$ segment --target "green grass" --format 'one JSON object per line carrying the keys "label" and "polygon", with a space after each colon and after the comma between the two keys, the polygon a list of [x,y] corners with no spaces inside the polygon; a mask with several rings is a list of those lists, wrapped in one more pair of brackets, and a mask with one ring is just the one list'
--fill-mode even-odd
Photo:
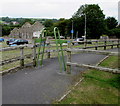
{"label": "green grass", "polygon": [[112,68],[118,68],[118,56],[110,56],[109,58],[104,61],[100,64],[101,66],[106,67],[106,66]]}
{"label": "green grass", "polygon": [[[119,92],[120,86],[120,75],[96,70],[87,70],[89,71],[85,71],[82,75],[83,78],[84,76],[84,80],[75,87],[69,95],[60,102],[57,102],[57,101],[53,104],[118,104],[118,101],[120,105],[120,90]],[[118,57],[116,56],[112,56],[110,57],[102,63],[99,65],[113,68],[117,68],[117,65],[114,65],[118,63]]]}
{"label": "green grass", "polygon": [[57,43],[62,44],[63,43],[67,43],[69,41],[67,40],[61,40],[57,39],[59,40],[54,40],[52,41],[57,41]]}
{"label": "green grass", "polygon": [[36,38],[35,41],[35,43],[40,43],[41,41],[45,41],[46,39],[45,38],[41,39],[40,38]]}

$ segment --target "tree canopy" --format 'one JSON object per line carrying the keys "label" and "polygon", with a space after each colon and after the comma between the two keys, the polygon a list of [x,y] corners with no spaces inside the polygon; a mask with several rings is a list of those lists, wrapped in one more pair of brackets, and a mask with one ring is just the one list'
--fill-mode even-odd
{"label": "tree canopy", "polygon": [[116,27],[118,24],[117,20],[113,17],[107,17],[105,21],[106,21],[107,28],[110,29],[116,28]]}
{"label": "tree canopy", "polygon": [[[99,36],[103,34],[105,30],[105,21],[104,23],[105,15],[104,16],[103,12],[99,6],[100,5],[94,4],[89,5],[85,4],[87,5],[82,5],[78,10],[78,11],[74,13],[73,17],[72,17],[75,22],[75,23],[77,27],[77,28],[74,29],[77,30],[80,32],[82,36],[83,34],[84,36],[85,24],[85,14],[86,16],[86,21],[87,37],[90,38],[99,38]],[[82,30],[83,31],[80,31],[78,30]],[[76,21],[77,19],[77,23]]]}
{"label": "tree canopy", "polygon": [[[72,25],[74,31],[73,36],[74,38],[79,37],[83,37],[81,36],[85,35],[85,24],[86,26],[86,31],[87,39],[90,38],[95,38],[93,39],[100,38],[101,35],[106,34],[106,35],[119,37],[120,35],[120,24],[118,27],[118,23],[117,20],[113,17],[107,17],[105,20],[105,15],[103,13],[103,9],[102,11],[98,4],[86,4],[81,6],[80,6],[76,12],[72,15],[72,18],[68,19],[63,18],[57,19],[43,19],[37,18],[39,19],[33,18],[16,18],[2,17],[2,21],[1,21],[2,26],[3,30],[2,28],[3,35],[8,35],[10,32],[14,27],[18,27],[22,26],[25,22],[30,22],[32,24],[36,21],[42,22],[44,24],[48,31],[48,36],[54,36],[54,35],[53,31],[54,27],[58,27],[62,36],[69,37],[67,36],[71,37],[72,33],[71,35]],[[9,25],[2,24],[3,23],[6,22],[11,23],[9,22],[15,21],[19,22],[19,25],[16,26],[11,24]]]}

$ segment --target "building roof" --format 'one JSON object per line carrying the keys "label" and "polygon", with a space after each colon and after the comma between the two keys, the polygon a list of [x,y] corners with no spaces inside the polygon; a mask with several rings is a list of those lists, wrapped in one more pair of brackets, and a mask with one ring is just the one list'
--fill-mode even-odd
{"label": "building roof", "polygon": [[39,31],[43,29],[44,27],[40,22],[36,21],[32,26],[33,31]]}
{"label": "building roof", "polygon": [[33,33],[36,32],[41,31],[44,27],[41,23],[37,21],[38,22],[36,22],[32,25],[28,22],[25,23],[22,27],[18,29],[19,28],[15,28],[11,31],[10,35],[18,35],[27,36],[25,35],[33,36]]}
{"label": "building roof", "polygon": [[28,22],[27,22],[21,27],[24,28],[31,27],[32,25]]}

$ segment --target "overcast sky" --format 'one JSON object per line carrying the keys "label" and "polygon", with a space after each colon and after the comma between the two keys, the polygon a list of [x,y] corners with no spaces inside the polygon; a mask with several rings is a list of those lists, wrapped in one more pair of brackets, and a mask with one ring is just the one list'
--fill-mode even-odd
{"label": "overcast sky", "polygon": [[2,0],[1,3],[1,7],[0,5],[1,11],[1,16],[18,17],[25,17],[46,18],[58,18],[56,19],[63,18],[71,18],[73,14],[77,11],[80,6],[86,4],[98,4],[101,8],[106,16],[106,17],[111,16],[116,17],[114,18],[118,19],[118,1],[120,0]]}

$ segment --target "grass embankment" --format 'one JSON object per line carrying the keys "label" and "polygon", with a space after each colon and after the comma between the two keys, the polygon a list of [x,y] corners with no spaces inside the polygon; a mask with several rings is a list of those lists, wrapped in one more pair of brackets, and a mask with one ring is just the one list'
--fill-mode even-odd
{"label": "grass embankment", "polygon": [[[84,72],[82,76],[84,77],[84,80],[75,87],[69,95],[60,102],[55,102],[58,104],[120,104],[120,90],[119,92],[120,86],[120,75],[116,74],[114,74],[106,72],[94,70],[89,70],[85,72]],[[111,56],[102,63],[101,62],[100,66],[104,66],[113,68],[117,68],[118,66],[118,57],[116,56]]]}

